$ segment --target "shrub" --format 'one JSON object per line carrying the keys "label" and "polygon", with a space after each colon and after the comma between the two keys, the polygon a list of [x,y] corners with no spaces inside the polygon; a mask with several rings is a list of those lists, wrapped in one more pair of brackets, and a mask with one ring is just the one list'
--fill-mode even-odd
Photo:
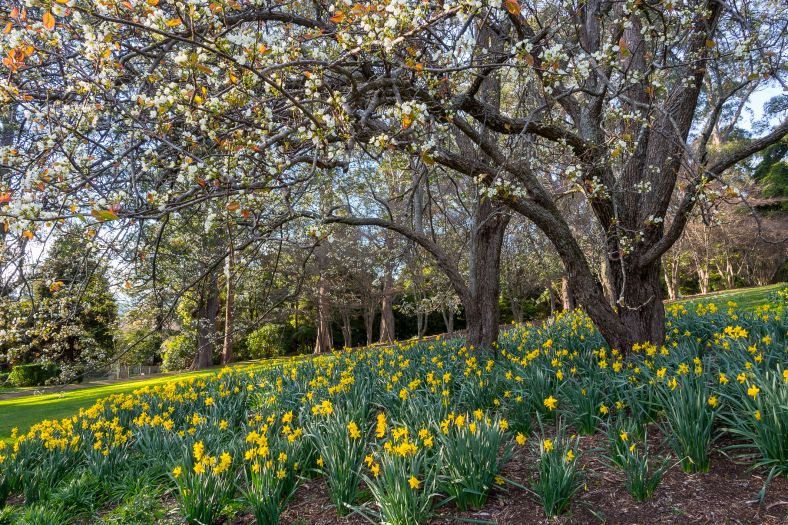
{"label": "shrub", "polygon": [[287,352],[286,343],[290,342],[285,340],[285,331],[283,326],[275,324],[267,324],[248,334],[246,339],[246,343],[249,356],[254,359],[269,358],[283,355]]}
{"label": "shrub", "polygon": [[165,339],[161,346],[162,364],[162,370],[167,371],[174,371],[187,369],[191,364],[196,352],[196,339],[193,335],[188,333],[169,337]]}
{"label": "shrub", "polygon": [[27,364],[14,366],[7,380],[16,387],[39,386],[43,385],[49,380],[58,376],[60,372],[57,366],[52,363],[31,363]]}

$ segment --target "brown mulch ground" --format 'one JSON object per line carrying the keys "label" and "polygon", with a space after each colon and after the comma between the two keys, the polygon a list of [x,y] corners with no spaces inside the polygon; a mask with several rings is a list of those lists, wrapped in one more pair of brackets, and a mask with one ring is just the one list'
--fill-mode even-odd
{"label": "brown mulch ground", "polygon": [[[432,523],[443,525],[458,525],[470,523],[489,523],[501,525],[572,524],[708,524],[744,524],[771,525],[788,524],[788,477],[772,480],[764,504],[758,502],[758,494],[765,480],[765,472],[750,471],[747,465],[737,463],[718,452],[713,453],[710,472],[699,474],[684,474],[678,464],[670,469],[650,500],[643,502],[634,501],[623,486],[623,472],[603,464],[599,452],[591,452],[579,458],[583,467],[585,484],[573,500],[570,512],[554,520],[548,520],[535,497],[523,489],[514,488],[494,493],[481,511],[460,512],[451,505],[439,510],[440,517]],[[362,525],[370,522],[358,515],[339,519],[330,503],[324,481],[319,479],[302,486],[282,517],[281,523],[288,525]],[[520,448],[504,470],[503,476],[527,487],[534,473],[535,458],[527,448]],[[589,450],[603,445],[607,436],[598,435],[581,438],[581,449]],[[657,442],[657,435],[649,439]]]}

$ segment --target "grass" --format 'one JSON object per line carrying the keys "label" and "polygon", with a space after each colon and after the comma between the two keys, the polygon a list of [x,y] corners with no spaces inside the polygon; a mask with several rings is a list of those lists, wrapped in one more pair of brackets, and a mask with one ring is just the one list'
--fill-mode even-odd
{"label": "grass", "polygon": [[715,292],[706,295],[673,301],[685,304],[687,306],[696,304],[700,302],[707,303],[713,303],[718,307],[725,310],[727,301],[733,301],[737,303],[739,309],[746,310],[754,310],[757,306],[765,304],[768,302],[767,296],[772,292],[781,289],[787,285],[784,283],[759,287],[745,288]]}
{"label": "grass", "polygon": [[[81,408],[91,407],[100,398],[119,393],[129,393],[141,387],[162,384],[185,377],[214,374],[217,369],[206,370],[158,377],[154,378],[79,389],[42,395],[34,395],[4,400],[0,400],[0,440],[9,441],[12,428],[16,427],[22,432],[26,431],[30,426],[44,419],[59,419],[72,416]],[[700,302],[708,303],[712,302],[723,308],[728,301],[734,300],[742,309],[754,309],[757,305],[766,303],[768,293],[781,288],[786,284],[778,284],[761,287],[740,289],[715,293],[704,296],[685,299],[678,301],[688,305]],[[259,362],[257,366],[274,367],[293,358],[281,358]],[[0,390],[0,395],[11,390]]]}
{"label": "grass", "polygon": [[[44,419],[60,419],[73,416],[81,408],[91,407],[98,399],[114,394],[129,393],[139,388],[158,385],[188,377],[206,376],[216,373],[220,368],[213,368],[203,370],[163,376],[153,378],[78,389],[40,395],[32,395],[4,400],[0,400],[0,440],[10,441],[12,428],[18,428],[20,433],[24,432],[32,425]],[[247,363],[236,366],[250,366],[254,368],[266,368],[276,366],[284,362],[306,357],[307,356],[293,358],[277,358],[251,364]]]}

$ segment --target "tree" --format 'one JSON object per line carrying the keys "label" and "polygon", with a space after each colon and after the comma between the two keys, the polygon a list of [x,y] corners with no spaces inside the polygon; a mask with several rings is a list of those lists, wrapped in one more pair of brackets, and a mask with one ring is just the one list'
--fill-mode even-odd
{"label": "tree", "polygon": [[[13,229],[32,233],[50,218],[92,214],[98,221],[158,218],[211,199],[239,198],[241,208],[257,195],[273,200],[278,211],[294,211],[317,173],[334,176],[339,169],[356,170],[370,160],[405,154],[463,175],[477,186],[471,257],[477,261],[467,280],[438,258],[471,317],[481,316],[468,339],[490,342],[496,318],[499,247],[510,209],[533,222],[549,239],[561,259],[573,291],[611,346],[626,352],[637,341],[661,343],[664,337],[660,258],[676,242],[709,184],[741,161],[781,140],[788,132],[788,119],[750,138],[737,131],[744,107],[759,87],[785,81],[785,19],[769,1],[688,0],[680,3],[538,2],[507,0],[500,6],[461,2],[446,6],[415,1],[392,3],[380,10],[346,5],[214,2],[209,6],[138,3],[109,2],[13,10],[9,29],[0,40],[6,86],[0,97],[31,116],[13,151],[4,149],[13,197],[3,207]],[[582,195],[603,237],[596,251],[604,254],[605,287],[558,201],[567,190]],[[20,194],[31,180],[36,212]]]}
{"label": "tree", "polygon": [[113,333],[117,315],[117,305],[111,291],[105,268],[96,259],[96,247],[84,230],[74,228],[61,232],[50,245],[45,258],[30,278],[31,286],[20,290],[18,297],[3,297],[1,313],[3,330],[0,347],[7,363],[50,362],[59,364],[62,379],[70,381],[87,371],[102,367],[112,355],[114,348]]}

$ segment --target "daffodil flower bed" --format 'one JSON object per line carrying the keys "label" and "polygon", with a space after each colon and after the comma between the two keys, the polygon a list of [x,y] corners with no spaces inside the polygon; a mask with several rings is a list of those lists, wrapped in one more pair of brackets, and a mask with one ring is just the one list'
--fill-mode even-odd
{"label": "daffodil flower bed", "polygon": [[[388,348],[341,352],[272,369],[226,369],[212,376],[183,379],[105,398],[70,418],[39,423],[0,449],[0,503],[14,502],[1,512],[14,520],[67,523],[86,520],[84,508],[111,509],[128,504],[131,492],[152,494],[183,520],[207,525],[237,513],[248,513],[259,523],[276,524],[294,496],[308,484],[325,483],[336,513],[358,512],[375,521],[397,525],[418,525],[454,509],[484,507],[492,494],[506,495],[506,462],[521,462],[532,477],[522,482],[550,516],[567,511],[584,475],[582,459],[599,451],[581,449],[578,435],[608,430],[611,459],[626,472],[627,488],[637,500],[658,492],[664,465],[680,464],[687,472],[704,472],[714,460],[713,450],[723,442],[730,452],[771,477],[788,475],[788,357],[783,305],[764,305],[751,313],[699,303],[691,308],[679,305],[669,307],[665,345],[641,344],[625,351],[609,348],[582,312],[561,315],[540,327],[516,327],[500,335],[497,360],[465,347],[462,340],[404,343]],[[658,428],[672,456],[657,456],[645,443],[646,428]],[[53,503],[67,490],[88,496],[92,504],[77,507]]]}

